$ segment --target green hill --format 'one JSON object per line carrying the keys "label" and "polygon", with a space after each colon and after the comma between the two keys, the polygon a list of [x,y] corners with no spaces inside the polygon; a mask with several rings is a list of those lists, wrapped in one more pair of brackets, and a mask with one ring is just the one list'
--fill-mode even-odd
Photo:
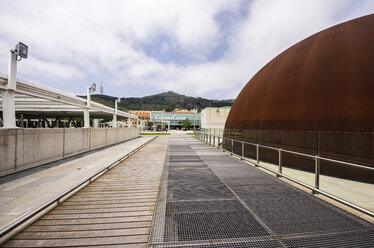
{"label": "green hill", "polygon": [[[189,109],[189,110],[197,108],[199,111],[207,107],[214,107],[231,106],[234,101],[233,99],[225,100],[211,100],[199,97],[192,97],[183,95],[170,91],[162,93],[143,97],[136,98],[138,97],[121,98],[121,103],[118,104],[118,108],[125,111],[132,110],[159,110],[172,111],[177,108],[182,109]],[[118,98],[110,96],[97,94],[93,94],[95,95],[91,95],[91,99],[96,102],[101,103],[105,105],[110,107],[114,107],[114,101]]]}

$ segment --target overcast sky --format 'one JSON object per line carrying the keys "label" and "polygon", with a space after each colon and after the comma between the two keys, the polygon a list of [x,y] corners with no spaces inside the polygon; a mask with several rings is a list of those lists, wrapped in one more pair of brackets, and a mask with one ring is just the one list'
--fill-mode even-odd
{"label": "overcast sky", "polygon": [[18,77],[61,90],[77,94],[84,94],[86,88],[90,83],[103,84],[105,94],[121,97],[150,95],[170,90],[183,94],[214,99],[224,99],[235,98],[250,78],[269,61],[281,52],[304,38],[333,25],[374,12],[374,0],[255,0],[251,1],[229,0],[191,0],[187,1],[177,0],[164,1],[156,0],[142,1],[84,0],[0,0],[0,72],[8,74],[8,63],[9,49],[14,47],[17,42],[21,41],[29,46],[29,58],[18,63]]}

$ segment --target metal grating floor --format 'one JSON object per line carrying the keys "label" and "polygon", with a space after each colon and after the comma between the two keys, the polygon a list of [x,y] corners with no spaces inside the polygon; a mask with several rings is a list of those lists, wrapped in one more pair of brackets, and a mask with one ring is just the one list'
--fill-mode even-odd
{"label": "metal grating floor", "polygon": [[338,208],[265,173],[202,143],[191,137],[179,136],[171,136],[161,185],[149,239],[148,247],[193,247],[197,248],[226,247],[374,247],[374,225],[348,213]]}

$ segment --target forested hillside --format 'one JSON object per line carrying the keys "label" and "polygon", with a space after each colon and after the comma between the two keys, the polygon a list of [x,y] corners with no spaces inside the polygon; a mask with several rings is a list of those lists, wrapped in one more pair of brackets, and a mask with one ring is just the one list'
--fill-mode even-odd
{"label": "forested hillside", "polygon": [[[162,93],[138,98],[136,97],[125,98],[121,98],[121,102],[118,104],[118,108],[125,111],[132,110],[159,110],[172,111],[177,108],[182,109],[193,109],[197,108],[199,111],[206,107],[214,107],[231,106],[234,101],[233,99],[225,100],[212,100],[199,97],[192,97],[183,95],[170,91]],[[112,107],[114,107],[114,102],[117,98],[115,97],[104,95],[95,94],[90,96],[92,100],[105,105]]]}

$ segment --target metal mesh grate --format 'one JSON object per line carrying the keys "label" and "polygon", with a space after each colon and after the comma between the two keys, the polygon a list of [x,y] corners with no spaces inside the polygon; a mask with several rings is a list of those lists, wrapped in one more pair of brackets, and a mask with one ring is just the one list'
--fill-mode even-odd
{"label": "metal mesh grate", "polygon": [[148,247],[196,247],[203,248],[218,247],[342,247],[374,247],[374,225],[356,217],[309,194],[291,186],[265,173],[227,155],[217,155],[217,150],[195,141],[190,137],[184,138],[180,137],[176,138],[171,137],[169,148],[164,170],[163,179],[154,217]]}
{"label": "metal mesh grate", "polygon": [[261,218],[276,234],[291,234],[300,233],[319,232],[359,229],[367,227],[359,219],[341,212],[337,209],[328,207],[324,202],[314,197],[306,197],[301,195],[297,197],[293,197],[289,196],[285,197],[280,196],[248,198],[243,199],[247,206],[251,208],[254,213]]}
{"label": "metal mesh grate", "polygon": [[348,233],[344,233],[328,235],[323,235],[306,237],[286,238],[282,241],[289,247],[302,247],[306,248],[323,247],[346,248],[360,247],[361,248],[370,248],[374,247],[374,230],[363,230],[363,231]]}
{"label": "metal mesh grate", "polygon": [[166,218],[171,227],[165,238],[166,241],[177,241],[208,240],[216,239],[235,238],[262,236],[268,235],[264,228],[259,224],[237,200],[232,200],[230,201],[206,201],[184,202],[173,202],[167,203],[166,210]]}
{"label": "metal mesh grate", "polygon": [[150,246],[150,247],[157,248],[175,248],[179,247],[184,248],[260,248],[258,247],[265,248],[275,248],[284,247],[277,241],[272,239],[268,239],[249,241],[247,240],[243,241],[240,239],[231,239],[231,241],[229,240],[214,241],[200,242],[200,244],[193,243],[193,244],[189,242],[181,242],[173,244],[155,244]]}

